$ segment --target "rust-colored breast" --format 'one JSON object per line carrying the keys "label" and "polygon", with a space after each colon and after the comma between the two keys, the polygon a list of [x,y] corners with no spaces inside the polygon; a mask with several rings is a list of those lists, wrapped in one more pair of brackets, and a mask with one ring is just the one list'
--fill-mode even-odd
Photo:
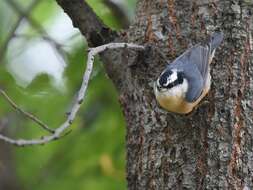
{"label": "rust-colored breast", "polygon": [[196,101],[192,103],[188,102],[185,101],[184,97],[172,96],[168,97],[164,96],[157,98],[158,101],[161,106],[162,107],[167,110],[171,112],[182,114],[186,114],[191,112],[198,103],[205,97],[209,90],[209,88],[208,88],[204,90],[201,95]]}

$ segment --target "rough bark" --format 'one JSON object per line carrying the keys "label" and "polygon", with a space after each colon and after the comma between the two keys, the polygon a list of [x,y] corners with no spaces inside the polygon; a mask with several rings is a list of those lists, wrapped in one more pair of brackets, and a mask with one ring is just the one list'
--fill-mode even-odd
{"label": "rough bark", "polygon": [[[212,81],[212,88],[207,98],[208,102],[202,105],[190,115],[184,116],[166,112],[158,106],[153,93],[152,84],[165,66],[165,62],[161,57],[157,50],[150,49],[136,57],[134,53],[125,51],[122,53],[114,52],[113,56],[102,54],[108,74],[114,82],[119,92],[119,96],[127,123],[127,171],[128,189],[132,190],[141,189],[248,189],[253,189],[253,102],[252,98],[253,92],[253,61],[252,34],[253,30],[252,17],[252,2],[244,0],[156,0],[138,0],[136,19],[124,37],[120,36],[117,41],[121,40],[144,44],[150,43],[154,45],[171,60],[184,51],[190,43],[194,44],[204,39],[215,30],[221,30],[225,36],[224,44],[217,52],[211,67]],[[58,2],[72,19],[74,24],[86,35],[85,26],[78,22],[79,16],[67,7],[81,2],[81,0],[57,0]],[[92,40],[88,37],[88,42],[93,45]],[[67,6],[66,2],[73,2]]]}
{"label": "rough bark", "polygon": [[237,0],[231,1],[224,1],[156,0],[143,1],[139,0],[136,21],[129,31],[128,40],[140,43],[152,42],[171,59],[185,50],[187,44],[199,41],[217,29],[224,32],[225,38],[223,45],[217,52],[214,61],[211,66],[213,82],[211,91],[207,98],[208,104],[200,106],[191,116],[182,116],[166,112],[160,109],[155,101],[152,89],[148,84],[153,82],[165,65],[159,62],[155,55],[149,65],[143,68],[140,61],[134,63],[139,67],[134,69],[129,68],[129,74],[125,91],[121,94],[125,116],[127,121],[127,172],[128,188],[132,190],[137,189],[242,189],[247,187],[253,190],[253,114],[252,109],[253,81],[252,36],[252,4]]}

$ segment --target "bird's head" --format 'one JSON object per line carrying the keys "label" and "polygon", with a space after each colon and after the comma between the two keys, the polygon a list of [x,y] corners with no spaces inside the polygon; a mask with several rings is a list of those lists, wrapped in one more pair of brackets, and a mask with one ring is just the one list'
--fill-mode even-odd
{"label": "bird's head", "polygon": [[187,81],[185,78],[183,71],[179,71],[176,69],[169,69],[167,68],[166,70],[162,72],[162,73],[157,80],[155,85],[158,92],[163,93],[177,90],[176,91],[181,92],[179,90],[182,89],[182,92],[185,91],[183,87],[186,85],[187,85]]}

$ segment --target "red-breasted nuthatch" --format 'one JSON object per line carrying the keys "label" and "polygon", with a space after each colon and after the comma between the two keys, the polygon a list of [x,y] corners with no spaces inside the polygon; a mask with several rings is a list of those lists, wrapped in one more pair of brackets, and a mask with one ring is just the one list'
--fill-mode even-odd
{"label": "red-breasted nuthatch", "polygon": [[167,65],[166,69],[160,75],[155,84],[154,89],[156,98],[160,105],[165,109],[169,111],[177,113],[184,114],[191,112],[196,105],[203,99],[210,89],[211,84],[211,80],[209,64],[210,64],[214,55],[216,49],[221,43],[223,39],[223,33],[214,33],[211,37],[208,44],[204,46],[199,44],[192,47],[187,50],[181,55],[177,58],[171,63]]}

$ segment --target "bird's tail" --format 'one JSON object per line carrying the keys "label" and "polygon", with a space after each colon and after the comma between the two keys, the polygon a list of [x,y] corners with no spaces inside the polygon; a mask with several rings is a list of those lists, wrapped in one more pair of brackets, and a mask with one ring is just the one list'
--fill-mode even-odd
{"label": "bird's tail", "polygon": [[211,53],[213,53],[218,46],[222,43],[224,36],[225,35],[221,32],[216,32],[211,35],[209,44],[210,44]]}

